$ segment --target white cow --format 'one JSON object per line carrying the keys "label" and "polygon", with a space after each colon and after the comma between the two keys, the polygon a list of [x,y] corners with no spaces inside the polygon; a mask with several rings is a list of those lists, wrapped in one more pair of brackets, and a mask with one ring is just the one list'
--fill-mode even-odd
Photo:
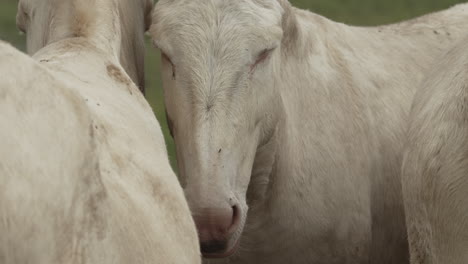
{"label": "white cow", "polygon": [[468,263],[468,130],[468,40],[467,37],[454,48],[444,55],[428,73],[421,84],[415,97],[411,112],[408,134],[408,140],[404,158],[402,181],[412,264],[463,264]]}
{"label": "white cow", "polygon": [[[117,49],[110,52],[119,52],[120,63],[127,73],[144,93],[144,53],[145,47],[144,34],[151,21],[151,13],[153,5],[152,0],[137,0],[138,2],[143,1],[144,9],[139,8],[135,10],[135,6],[131,2],[121,1],[120,6],[113,7],[114,13],[109,9],[105,19],[100,19],[104,24],[97,28],[90,25],[88,21],[92,21],[100,12],[92,9],[94,2],[102,2],[102,0],[71,1],[49,0],[45,1],[25,0],[20,0],[18,5],[17,24],[20,30],[25,31],[27,26],[30,28],[27,39],[27,50],[29,54],[33,54],[43,47],[48,44],[65,38],[76,37],[85,34],[93,34],[98,42],[105,42],[110,38],[118,38],[117,34],[124,36]],[[122,28],[122,32],[105,32],[110,27],[115,27],[112,22],[118,22]],[[74,10],[81,7],[86,9],[82,15],[77,16]],[[124,17],[129,10],[132,16],[127,18]],[[34,18],[34,23],[31,23],[31,18]],[[117,14],[114,12],[120,12],[122,15]],[[145,25],[140,25],[143,20]],[[117,47],[105,47],[114,49]],[[139,21],[136,24],[134,20]]]}
{"label": "white cow", "polygon": [[196,229],[179,183],[169,164],[161,129],[148,103],[121,66],[119,60],[131,62],[119,55],[135,52],[139,57],[145,50],[135,50],[133,45],[126,46],[128,32],[142,35],[145,29],[144,14],[151,10],[151,2],[140,0],[20,0],[19,26],[27,33],[29,50],[40,49],[32,59],[4,44],[0,45],[0,112],[0,264],[35,263],[41,264],[60,263],[140,263],[183,264],[201,263]]}
{"label": "white cow", "polygon": [[354,27],[334,22],[315,14],[294,8],[285,0],[159,0],[156,6],[151,31],[156,45],[163,53],[163,79],[168,116],[177,147],[177,155],[188,201],[198,229],[202,252],[205,257],[225,258],[219,263],[293,263],[297,264],[342,263],[408,263],[408,253],[403,205],[401,194],[400,173],[405,124],[416,85],[435,57],[468,30],[468,5],[460,5],[451,9],[399,24],[379,27]]}

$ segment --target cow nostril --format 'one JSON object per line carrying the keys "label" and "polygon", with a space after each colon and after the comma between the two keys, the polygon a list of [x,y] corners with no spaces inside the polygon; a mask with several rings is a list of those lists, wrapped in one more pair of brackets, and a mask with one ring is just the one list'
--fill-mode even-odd
{"label": "cow nostril", "polygon": [[221,208],[207,208],[199,211],[203,213],[194,214],[194,218],[198,233],[202,254],[216,254],[225,252],[230,244],[231,239],[239,229],[242,217],[242,212],[240,207],[236,205],[230,207],[228,206]]}
{"label": "cow nostril", "polygon": [[240,210],[237,205],[233,205],[235,206],[232,206],[232,218],[231,225],[229,228],[228,233],[232,233],[235,232],[239,224],[241,218],[240,215]]}
{"label": "cow nostril", "polygon": [[221,241],[213,240],[215,241],[201,242],[201,251],[205,254],[213,254],[225,251],[227,247],[227,241]]}

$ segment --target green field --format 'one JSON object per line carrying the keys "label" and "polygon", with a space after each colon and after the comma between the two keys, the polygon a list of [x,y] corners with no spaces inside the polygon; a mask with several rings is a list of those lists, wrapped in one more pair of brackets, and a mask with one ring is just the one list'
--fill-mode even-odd
{"label": "green field", "polygon": [[[290,0],[295,6],[310,10],[340,22],[357,25],[374,25],[391,23],[406,19],[437,10],[443,9],[458,3],[466,2],[461,0]],[[147,97],[155,112],[157,117],[160,121],[168,146],[171,160],[175,165],[173,142],[169,135],[166,124],[162,94],[161,81],[159,73],[159,53],[154,50],[148,40],[146,61],[147,93]],[[0,0],[0,39],[10,42],[23,51],[25,47],[24,42],[24,36],[21,36],[15,26],[16,4],[17,0]]]}

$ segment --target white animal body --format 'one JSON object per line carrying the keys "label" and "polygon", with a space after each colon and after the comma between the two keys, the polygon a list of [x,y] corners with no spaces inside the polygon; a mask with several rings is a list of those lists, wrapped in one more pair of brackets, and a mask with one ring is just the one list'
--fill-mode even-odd
{"label": "white animal body", "polygon": [[439,58],[438,62],[434,65],[424,78],[415,97],[411,112],[403,167],[402,182],[410,246],[411,264],[459,264],[468,263],[468,246],[467,242],[468,232],[468,130],[468,38],[465,38],[452,49]]}
{"label": "white animal body", "polygon": [[179,168],[188,201],[197,226],[203,255],[208,258],[219,257],[219,263],[268,264],[408,263],[408,250],[400,178],[404,133],[415,88],[436,57],[458,39],[468,28],[468,5],[463,5],[398,24],[376,27],[355,27],[333,22],[316,14],[294,8],[286,0],[205,0],[161,0],[156,4],[151,31],[155,44],[163,53],[163,80],[169,123],[176,142]]}
{"label": "white animal body", "polygon": [[[128,32],[144,34],[145,28],[145,14],[151,10],[152,2],[140,0],[100,0],[38,1],[20,0],[19,5],[18,24],[27,34],[29,51],[35,52],[33,59],[2,43],[0,47],[0,71],[2,75],[0,82],[0,136],[0,264],[35,263],[165,263],[201,263],[196,230],[180,185],[170,166],[161,130],[148,103],[122,67],[120,61],[132,62],[129,58],[122,58],[120,54],[141,53],[145,50],[122,50],[139,46],[127,45]],[[142,65],[126,66],[130,68],[142,69]]]}

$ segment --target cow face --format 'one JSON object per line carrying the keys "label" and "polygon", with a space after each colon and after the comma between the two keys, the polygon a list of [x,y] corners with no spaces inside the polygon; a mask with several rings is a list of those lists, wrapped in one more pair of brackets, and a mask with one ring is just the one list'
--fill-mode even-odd
{"label": "cow face", "polygon": [[277,69],[283,32],[281,26],[282,7],[277,1],[227,0],[194,1],[160,0],[156,6],[151,32],[162,55],[162,75],[169,123],[176,144],[180,175],[185,183],[185,192],[198,229],[202,252],[205,257],[225,257],[234,253],[246,220],[248,207],[246,196],[251,178],[252,167],[258,149],[271,138],[278,121],[276,111],[280,104],[273,77]]}

